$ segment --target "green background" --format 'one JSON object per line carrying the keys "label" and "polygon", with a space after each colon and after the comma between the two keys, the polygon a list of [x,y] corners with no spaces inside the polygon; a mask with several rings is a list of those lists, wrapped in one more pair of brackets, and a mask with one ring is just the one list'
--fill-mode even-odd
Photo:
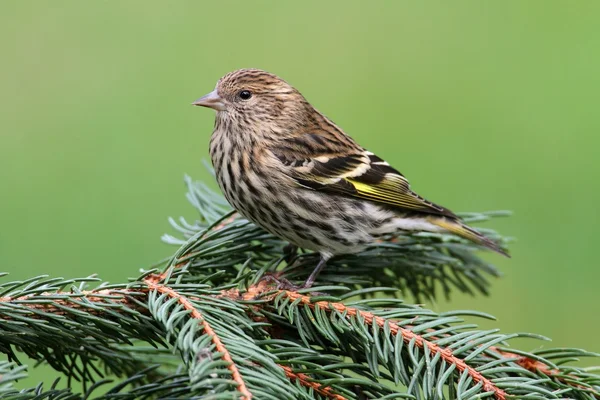
{"label": "green background", "polygon": [[519,342],[525,350],[537,346],[573,346],[599,352],[599,271],[597,267],[600,190],[598,153],[600,125],[600,1],[430,2],[224,2],[66,1],[39,2],[0,2],[0,268],[16,279],[39,275],[78,277],[94,274],[119,283],[175,250],[159,242],[160,234],[170,231],[166,216],[194,215],[184,197],[183,174],[213,182],[200,161],[205,160],[215,113],[190,106],[191,101],[211,90],[219,76],[241,67],[263,68],[279,75],[298,88],[316,106],[365,146],[401,170],[419,193],[456,211],[513,210],[515,216],[486,224],[518,239],[511,247],[513,259],[486,254],[504,273],[488,298],[454,295],[452,303],[427,304],[437,310],[471,308],[495,314],[503,331],[529,331],[553,337],[553,343]]}

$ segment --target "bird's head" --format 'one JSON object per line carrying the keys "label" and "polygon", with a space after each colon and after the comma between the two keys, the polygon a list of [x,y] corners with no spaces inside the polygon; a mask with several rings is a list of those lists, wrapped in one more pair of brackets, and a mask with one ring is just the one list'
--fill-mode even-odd
{"label": "bird's head", "polygon": [[193,105],[211,108],[217,111],[217,122],[222,121],[245,130],[257,132],[267,130],[271,132],[281,132],[289,128],[290,123],[295,124],[303,120],[303,116],[309,109],[310,105],[299,92],[285,81],[274,74],[258,69],[240,69],[227,74],[220,79],[213,91],[195,101]]}

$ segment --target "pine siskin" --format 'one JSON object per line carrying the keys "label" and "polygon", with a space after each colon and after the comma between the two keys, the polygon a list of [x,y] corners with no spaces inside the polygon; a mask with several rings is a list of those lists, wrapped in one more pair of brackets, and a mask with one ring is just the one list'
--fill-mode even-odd
{"label": "pine siskin", "polygon": [[333,255],[359,252],[382,235],[400,231],[450,232],[508,256],[498,245],[475,230],[467,226],[451,211],[426,200],[411,190],[406,178],[382,159],[361,147],[330,120],[314,108],[296,89],[275,75],[258,69],[241,69],[228,74],[219,80],[214,91],[195,101],[194,105],[208,107],[216,110],[215,128],[210,141],[210,154],[219,185],[229,203],[243,216],[271,233],[299,247],[319,252],[321,257],[317,266],[306,281],[304,287],[311,287],[318,274]]}

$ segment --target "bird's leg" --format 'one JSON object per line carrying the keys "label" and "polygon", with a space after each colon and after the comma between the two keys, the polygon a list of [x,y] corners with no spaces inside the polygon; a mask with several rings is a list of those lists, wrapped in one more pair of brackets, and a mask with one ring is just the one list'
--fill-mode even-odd
{"label": "bird's leg", "polygon": [[325,266],[327,262],[328,258],[321,256],[320,260],[316,267],[302,286],[304,288],[311,288],[314,283],[317,277],[321,271]]}
{"label": "bird's leg", "polygon": [[271,283],[275,283],[278,290],[285,290],[296,291],[303,287],[296,285],[292,284],[291,282],[284,278],[279,276],[279,274],[266,274],[262,277],[261,281],[265,281]]}
{"label": "bird's leg", "polygon": [[292,261],[293,257],[297,255],[298,248],[299,247],[291,243],[288,243],[283,249],[284,257],[284,259],[288,264]]}

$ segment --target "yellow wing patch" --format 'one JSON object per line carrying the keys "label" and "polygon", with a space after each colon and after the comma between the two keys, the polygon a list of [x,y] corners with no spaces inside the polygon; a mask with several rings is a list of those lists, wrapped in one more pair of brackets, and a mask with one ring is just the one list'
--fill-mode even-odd
{"label": "yellow wing patch", "polygon": [[407,210],[422,211],[430,210],[435,207],[430,203],[420,198],[410,190],[403,179],[400,183],[398,179],[383,180],[381,183],[372,184],[363,182],[350,178],[344,179],[351,184],[357,191],[356,195],[361,198],[407,209]]}

